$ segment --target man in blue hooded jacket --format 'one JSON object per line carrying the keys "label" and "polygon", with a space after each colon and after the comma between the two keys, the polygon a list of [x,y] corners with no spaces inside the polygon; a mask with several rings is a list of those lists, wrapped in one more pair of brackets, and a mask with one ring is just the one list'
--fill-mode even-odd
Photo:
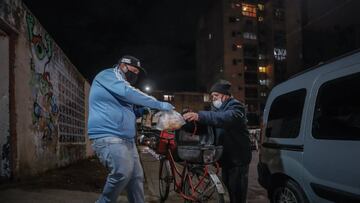
{"label": "man in blue hooded jacket", "polygon": [[[116,202],[117,197],[123,190],[127,190],[127,196],[130,203],[144,203],[144,195],[143,182],[144,180],[143,171],[135,143],[136,129],[136,117],[141,117],[145,107],[160,110],[171,110],[175,107],[166,102],[161,102],[132,87],[136,82],[138,74],[143,70],[139,60],[135,57],[126,55],[121,58],[115,67],[103,70],[94,79],[90,89],[89,102],[88,135],[93,144],[92,147],[102,163],[109,171],[107,179],[101,195],[97,202],[101,203],[110,202]],[[136,108],[139,106],[143,108]]]}
{"label": "man in blue hooded jacket", "polygon": [[197,121],[201,124],[204,124],[210,126],[215,135],[215,144],[223,146],[223,153],[220,162],[222,169],[222,179],[225,185],[228,190],[231,203],[245,203],[247,194],[249,164],[251,160],[251,152],[249,134],[247,127],[247,120],[244,105],[232,97],[229,91],[231,86],[230,82],[223,80],[221,80],[212,86],[210,90],[212,101],[212,107],[211,111],[200,111],[197,113],[193,112],[187,113],[183,115],[184,119],[188,121]]}

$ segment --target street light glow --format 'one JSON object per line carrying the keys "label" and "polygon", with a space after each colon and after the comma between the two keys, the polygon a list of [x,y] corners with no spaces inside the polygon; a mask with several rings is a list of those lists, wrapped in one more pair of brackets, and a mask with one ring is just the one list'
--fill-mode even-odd
{"label": "street light glow", "polygon": [[145,86],[145,91],[147,91],[147,92],[151,90],[150,86]]}

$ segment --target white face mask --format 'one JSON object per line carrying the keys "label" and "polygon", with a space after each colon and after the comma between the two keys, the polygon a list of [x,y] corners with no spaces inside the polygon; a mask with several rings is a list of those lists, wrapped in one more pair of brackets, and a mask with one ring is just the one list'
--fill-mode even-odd
{"label": "white face mask", "polygon": [[221,107],[222,103],[223,102],[219,99],[212,102],[212,103],[215,108],[219,109]]}

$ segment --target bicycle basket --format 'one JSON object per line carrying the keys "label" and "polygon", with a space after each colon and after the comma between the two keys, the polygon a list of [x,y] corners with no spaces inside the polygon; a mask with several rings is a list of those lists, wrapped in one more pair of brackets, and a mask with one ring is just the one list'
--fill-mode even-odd
{"label": "bicycle basket", "polygon": [[[175,135],[166,131],[161,131],[159,139],[159,143],[158,141],[156,148],[156,152],[163,155],[167,153],[168,146],[172,150],[170,151],[175,152],[176,146],[174,138]],[[168,145],[169,143],[169,146]]]}
{"label": "bicycle basket", "polygon": [[204,164],[208,164],[213,163],[219,160],[222,154],[223,148],[222,146],[217,146],[212,145],[208,146],[177,146],[177,148],[178,156],[183,160],[193,163]]}
{"label": "bicycle basket", "polygon": [[208,145],[212,145],[214,142],[214,137],[213,135],[208,133],[207,126],[201,125],[197,123],[193,122],[195,123],[187,123],[180,129],[175,131],[175,138],[177,145],[192,146]]}

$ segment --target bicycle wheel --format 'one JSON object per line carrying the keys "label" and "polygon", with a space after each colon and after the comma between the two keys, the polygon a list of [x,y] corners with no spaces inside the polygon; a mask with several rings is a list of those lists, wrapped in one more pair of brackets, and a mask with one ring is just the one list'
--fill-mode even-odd
{"label": "bicycle wheel", "polygon": [[167,199],[169,192],[170,185],[172,181],[172,178],[171,173],[169,160],[168,160],[165,158],[164,158],[160,160],[159,180],[159,185],[160,201],[163,202]]}
{"label": "bicycle wheel", "polygon": [[[220,184],[218,182],[216,183],[209,175],[209,174],[204,177],[203,174],[203,170],[202,166],[197,168],[190,168],[188,173],[188,177],[183,186],[183,191],[185,195],[194,197],[196,198],[196,202],[219,203],[224,203],[224,194],[219,192],[217,189],[216,184]],[[185,199],[184,203],[191,203],[195,201],[193,201]],[[190,187],[190,183],[191,181],[191,185]],[[192,185],[193,189],[191,187]]]}

